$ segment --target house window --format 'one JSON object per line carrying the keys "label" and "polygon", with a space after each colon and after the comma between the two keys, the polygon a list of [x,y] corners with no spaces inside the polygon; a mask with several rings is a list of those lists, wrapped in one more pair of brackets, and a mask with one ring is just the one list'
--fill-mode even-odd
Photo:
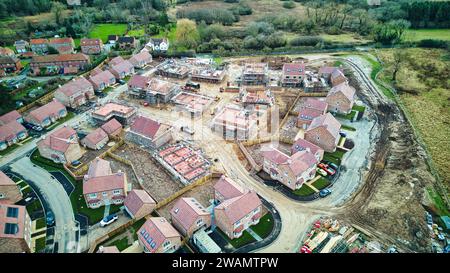
{"label": "house window", "polygon": [[176,215],[179,211],[179,208],[175,208],[174,212]]}
{"label": "house window", "polygon": [[95,193],[91,193],[90,195],[89,193],[89,198],[92,199],[97,198],[97,194]]}
{"label": "house window", "polygon": [[13,218],[17,218],[18,216],[19,209],[15,207],[8,207],[7,210],[7,217]]}
{"label": "house window", "polygon": [[317,140],[320,140],[320,138],[321,137],[317,136]]}
{"label": "house window", "polygon": [[142,229],[140,233],[142,234],[140,235],[142,235],[146,234],[146,230],[144,229]]}
{"label": "house window", "polygon": [[150,245],[150,247],[154,249],[156,245],[155,241],[154,243],[153,241]]}
{"label": "house window", "polygon": [[0,199],[6,198],[4,197],[6,196],[2,193],[0,193]]}
{"label": "house window", "polygon": [[[147,233],[144,234],[144,238],[147,239],[149,237],[149,234]],[[145,231],[144,231],[145,232]]]}
{"label": "house window", "polygon": [[201,219],[197,220],[197,224],[196,222],[197,226],[201,226],[203,223],[203,219]]}
{"label": "house window", "polygon": [[119,195],[121,192],[121,190],[114,190],[113,193],[115,195]]}
{"label": "house window", "polygon": [[171,242],[169,241],[165,241],[163,245],[165,247],[167,247],[171,245]]}
{"label": "house window", "polygon": [[107,192],[103,192],[102,195],[103,197],[107,197],[108,196]]}

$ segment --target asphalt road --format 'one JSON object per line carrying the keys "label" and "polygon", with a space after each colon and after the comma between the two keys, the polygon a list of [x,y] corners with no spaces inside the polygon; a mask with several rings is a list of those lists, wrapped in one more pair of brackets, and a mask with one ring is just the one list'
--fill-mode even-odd
{"label": "asphalt road", "polygon": [[55,216],[55,241],[58,242],[58,253],[70,253],[77,252],[77,248],[76,233],[78,229],[76,225],[74,216],[70,200],[63,187],[56,179],[52,179],[50,173],[43,169],[34,165],[28,157],[24,157],[11,164],[11,168],[14,172],[18,173],[27,180],[32,180],[39,188],[39,190],[49,205]]}

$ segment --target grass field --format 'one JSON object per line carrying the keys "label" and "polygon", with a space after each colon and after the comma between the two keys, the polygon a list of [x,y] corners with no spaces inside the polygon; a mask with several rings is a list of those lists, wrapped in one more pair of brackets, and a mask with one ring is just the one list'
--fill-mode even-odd
{"label": "grass field", "polygon": [[300,189],[293,191],[294,194],[301,196],[307,196],[315,193],[315,191],[310,187],[306,184],[303,184]]}
{"label": "grass field", "polygon": [[274,222],[272,214],[268,212],[262,217],[257,225],[251,227],[252,230],[262,238],[266,238],[272,231],[273,230]]}
{"label": "grass field", "polygon": [[330,186],[330,181],[326,178],[325,177],[321,177],[312,184],[316,189],[320,190],[328,186],[329,184]]}
{"label": "grass field", "polygon": [[[406,56],[401,68],[398,73],[396,87],[399,92],[399,97],[400,101],[405,107],[414,126],[423,140],[433,160],[440,175],[446,183],[447,190],[449,188],[450,174],[448,171],[450,167],[450,146],[449,138],[450,134],[450,128],[449,124],[450,116],[450,82],[448,76],[450,64],[450,60],[444,61],[442,57],[447,54],[445,50],[412,48],[414,49],[405,49]],[[386,68],[380,75],[382,80],[389,81],[392,73],[391,69],[393,50],[383,50],[379,52],[379,56],[385,64]]]}
{"label": "grass field", "polygon": [[450,41],[450,29],[409,29],[405,32],[403,40],[408,41],[418,41],[428,39],[436,39]]}
{"label": "grass field", "polygon": [[140,37],[145,35],[145,30],[142,26],[142,28],[139,28],[131,30],[127,33],[127,35],[135,37]]}
{"label": "grass field", "polygon": [[125,24],[96,24],[89,33],[89,38],[101,38],[104,43],[107,42],[108,35],[113,35],[113,34],[121,36],[122,35],[126,33],[127,29],[127,25]]}

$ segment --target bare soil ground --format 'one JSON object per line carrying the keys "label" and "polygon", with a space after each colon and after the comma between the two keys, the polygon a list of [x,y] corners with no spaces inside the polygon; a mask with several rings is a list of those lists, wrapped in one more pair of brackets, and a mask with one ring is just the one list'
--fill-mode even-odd
{"label": "bare soil ground", "polygon": [[190,197],[194,198],[201,204],[206,208],[210,206],[210,200],[214,199],[214,190],[213,186],[219,179],[212,179],[204,184],[193,189],[185,193],[175,200],[171,202],[165,206],[157,210],[158,214],[159,214],[167,219],[170,219],[170,211],[173,207],[179,198]]}
{"label": "bare soil ground", "polygon": [[142,150],[131,144],[125,144],[113,153],[131,161],[135,168],[137,175],[142,181],[143,188],[157,201],[161,201],[170,196],[179,190],[184,187],[181,182],[174,180],[170,174],[158,163],[154,160],[148,152]]}
{"label": "bare soil ground", "polygon": [[364,175],[365,182],[360,190],[342,208],[343,218],[357,224],[361,225],[388,242],[402,246],[405,251],[415,251],[422,252],[430,250],[430,240],[425,220],[425,211],[424,206],[428,203],[425,197],[425,188],[434,183],[434,178],[429,171],[425,159],[425,153],[416,140],[412,131],[403,114],[394,103],[360,86],[354,77],[351,82],[356,88],[361,99],[375,110],[381,129],[377,143],[376,151],[371,155],[371,163]]}
{"label": "bare soil ground", "polygon": [[130,166],[116,160],[110,157],[106,156],[104,159],[110,162],[113,173],[120,171],[125,172],[127,176],[128,182],[132,184],[132,189],[141,189],[141,187],[139,184],[138,180]]}
{"label": "bare soil ground", "polygon": [[293,115],[289,115],[289,116],[280,131],[280,136],[283,137],[293,140],[297,134],[299,130],[300,129],[296,127],[297,117]]}

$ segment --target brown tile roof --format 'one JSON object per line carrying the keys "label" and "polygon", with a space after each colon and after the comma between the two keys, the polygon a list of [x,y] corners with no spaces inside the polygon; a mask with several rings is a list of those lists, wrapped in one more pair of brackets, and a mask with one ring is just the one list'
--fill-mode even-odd
{"label": "brown tile roof", "polygon": [[74,42],[72,38],[68,37],[65,37],[61,38],[53,38],[49,39],[49,44],[72,44]]}
{"label": "brown tile roof", "polygon": [[101,158],[97,157],[95,159],[91,161],[88,171],[85,177],[85,179],[91,178],[94,177],[111,175],[112,173],[110,162]]}
{"label": "brown tile roof", "polygon": [[305,75],[305,64],[303,63],[285,63],[283,66],[283,73],[286,75],[292,76],[295,75]]}
{"label": "brown tile roof", "polygon": [[22,116],[17,110],[13,110],[1,116],[0,117],[0,125],[8,123],[12,121],[16,121],[18,119],[22,117]]}
{"label": "brown tile roof", "polygon": [[113,133],[122,127],[121,123],[119,122],[114,118],[112,119],[100,127],[109,135]]}
{"label": "brown tile roof", "polygon": [[44,44],[48,44],[49,41],[46,39],[31,39],[30,42],[31,45]]}
{"label": "brown tile roof", "polygon": [[130,191],[124,201],[124,205],[127,207],[128,211],[135,215],[144,204],[156,204],[156,203],[148,193],[144,190],[132,189],[134,190]]}
{"label": "brown tile roof", "polygon": [[97,38],[90,39],[86,38],[82,39],[81,38],[80,45],[83,46],[91,46],[102,45],[102,40]]}
{"label": "brown tile roof", "polygon": [[348,100],[352,101],[354,100],[355,92],[356,92],[355,89],[346,82],[344,82],[342,83],[337,85],[331,88],[327,96],[328,96],[341,92]]}
{"label": "brown tile roof", "polygon": [[314,129],[320,127],[324,127],[328,132],[329,130],[330,134],[337,137],[338,136],[341,125],[332,114],[328,113],[325,114],[320,116],[314,119],[313,120],[307,130],[307,132]]}
{"label": "brown tile roof", "polygon": [[207,215],[211,214],[194,198],[179,198],[175,204],[170,211],[172,219],[176,219],[181,225],[186,231],[194,224],[198,217]]}
{"label": "brown tile roof", "polygon": [[101,176],[90,178],[83,183],[83,194],[97,193],[101,192],[115,190],[120,189],[124,190],[126,185],[126,177],[125,173],[120,172],[105,176]]}
{"label": "brown tile roof", "polygon": [[84,141],[87,141],[94,145],[95,145],[107,138],[108,138],[108,136],[106,132],[102,129],[101,128],[97,128],[97,129],[90,133],[85,137]]}
{"label": "brown tile roof", "polygon": [[78,144],[78,142],[76,138],[72,140],[68,139],[71,138],[69,137],[76,136],[76,131],[69,127],[64,126],[47,136],[42,140],[38,142],[38,145],[42,145],[46,146],[52,150],[63,152],[67,151],[68,148],[73,144]]}
{"label": "brown tile roof", "polygon": [[114,79],[115,81],[115,76],[108,70],[104,70],[106,71],[103,71],[90,77],[90,81],[91,81],[95,84],[99,85],[102,83],[109,83],[111,79]]}
{"label": "brown tile roof", "polygon": [[79,77],[68,82],[62,86],[57,89],[56,92],[60,92],[64,94],[69,97],[75,94],[81,90],[85,90],[88,88],[92,87],[92,85],[88,80],[83,77]]}
{"label": "brown tile roof", "polygon": [[152,57],[150,53],[147,51],[141,51],[141,52],[132,56],[129,60],[134,66],[140,62],[150,62],[152,61]]}
{"label": "brown tile roof", "polygon": [[38,63],[57,62],[78,61],[85,61],[89,62],[90,60],[88,56],[84,54],[80,53],[75,53],[77,54],[56,54],[40,56],[33,56],[31,63]]}
{"label": "brown tile roof", "polygon": [[135,120],[130,126],[130,130],[136,133],[138,133],[152,139],[153,139],[158,136],[157,135],[160,130],[161,126],[164,129],[168,129],[169,126],[163,124],[148,118],[142,116],[138,116]]}
{"label": "brown tile roof", "polygon": [[222,175],[218,182],[214,185],[214,190],[221,194],[225,199],[228,199],[236,197],[241,195],[247,191],[248,190],[244,188],[235,182],[235,181],[228,177],[224,175]]}
{"label": "brown tile roof", "polygon": [[50,102],[30,112],[29,115],[31,116],[38,121],[41,122],[48,117],[57,116],[60,111],[64,109],[65,111],[66,107],[65,106],[55,99]]}
{"label": "brown tile roof", "polygon": [[128,61],[124,61],[120,63],[112,66],[111,69],[113,71],[117,72],[119,74],[123,72],[125,72],[127,73],[134,68],[133,64],[132,64]]}
{"label": "brown tile roof", "polygon": [[126,61],[120,56],[118,56],[110,60],[109,65],[112,66],[116,65],[124,61]]}
{"label": "brown tile roof", "polygon": [[132,76],[128,82],[128,86],[132,88],[146,89],[147,86],[149,81],[150,81],[150,78],[148,77],[136,74]]}
{"label": "brown tile roof", "polygon": [[214,208],[217,210],[223,210],[225,217],[227,217],[230,223],[234,223],[250,213],[257,208],[263,204],[260,199],[254,191],[249,191],[244,194],[224,201]]}
{"label": "brown tile roof", "polygon": [[[147,249],[152,253],[156,251],[163,243],[166,239],[174,237],[182,237],[175,228],[163,217],[150,217],[138,231],[138,236]],[[151,243],[148,242],[151,237]],[[146,236],[143,234],[148,234]]]}

